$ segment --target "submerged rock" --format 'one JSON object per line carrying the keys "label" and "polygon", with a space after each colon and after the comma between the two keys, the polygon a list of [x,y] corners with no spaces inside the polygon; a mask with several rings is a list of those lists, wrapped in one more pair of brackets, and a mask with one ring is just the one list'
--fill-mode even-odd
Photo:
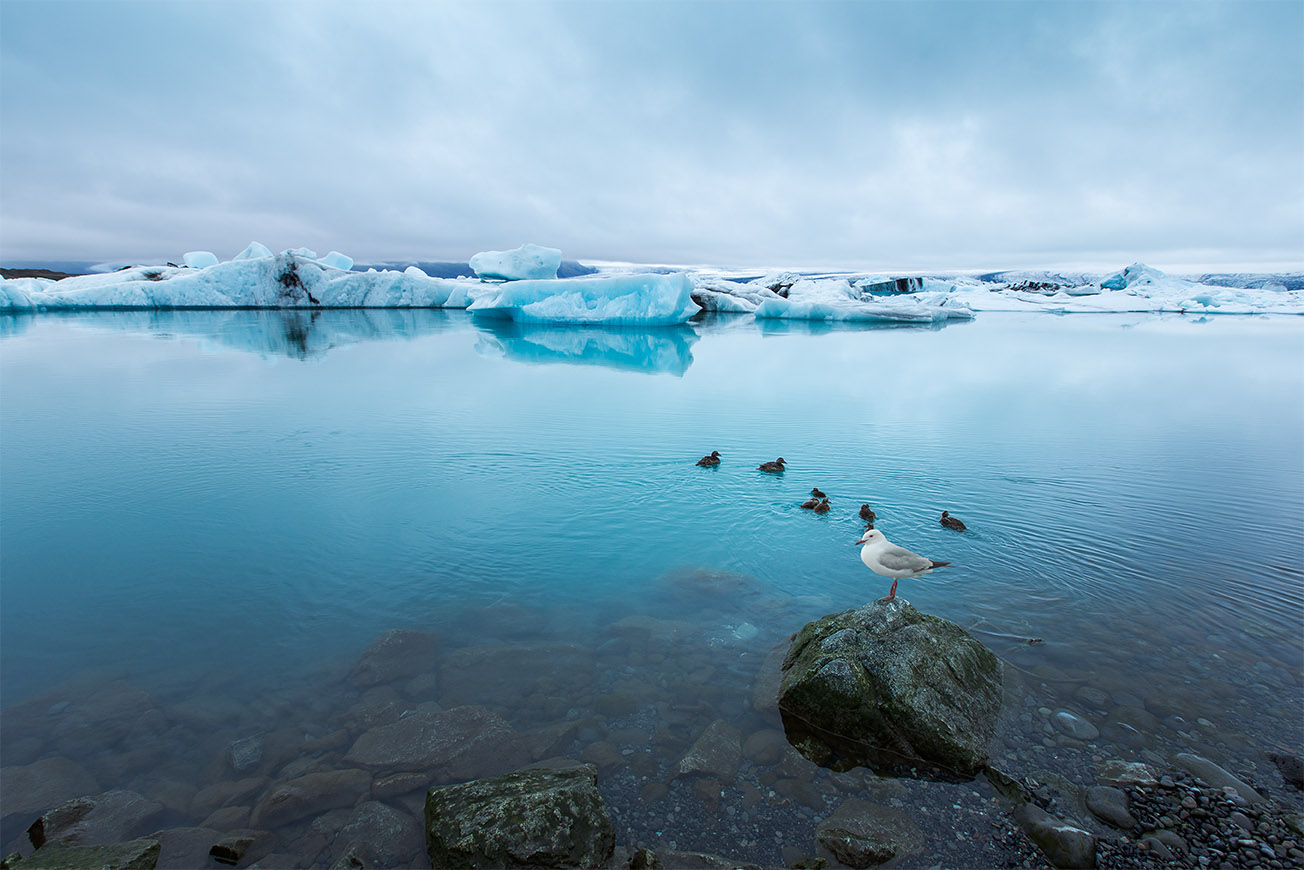
{"label": "submerged rock", "polygon": [[850,799],[841,804],[833,814],[818,825],[815,836],[820,845],[829,850],[841,863],[854,868],[867,868],[918,850],[923,844],[923,836],[906,813],[900,810],[858,799]]}
{"label": "submerged rock", "polygon": [[886,604],[876,603],[822,618],[806,625],[794,638],[784,663],[778,702],[790,740],[809,758],[823,764],[839,758],[872,766],[916,765],[970,778],[983,767],[1001,703],[1001,667],[997,657],[956,624],[922,613],[900,599]]}
{"label": "submerged rock", "polygon": [[353,769],[311,773],[276,785],[253,809],[250,820],[251,827],[262,829],[270,829],[333,809],[354,806],[360,798],[370,795],[372,776],[366,771]]}
{"label": "submerged rock", "polygon": [[486,708],[473,706],[462,706],[450,710],[411,714],[392,724],[371,729],[360,735],[345,757],[346,762],[367,768],[392,772],[423,770],[437,781],[465,779],[512,769],[527,759],[515,733],[505,720]]}
{"label": "submerged rock", "polygon": [[1137,820],[1130,812],[1126,793],[1118,788],[1107,786],[1093,786],[1086,791],[1086,804],[1091,813],[1101,820],[1118,829],[1128,831],[1137,825]]}
{"label": "submerged rock", "polygon": [[433,672],[435,668],[435,656],[439,643],[438,636],[427,632],[397,629],[386,632],[364,651],[348,676],[349,682],[362,689],[427,672]]}
{"label": "submerged rock", "polygon": [[163,810],[162,805],[134,792],[122,790],[114,790],[100,794],[77,798],[62,803],[38,818],[28,829],[28,836],[33,846],[39,849],[48,844],[95,846],[119,842],[138,834],[147,832]]}
{"label": "submerged rock", "polygon": [[1182,768],[1211,786],[1218,788],[1232,787],[1251,805],[1264,802],[1264,797],[1253,788],[1243,781],[1212,761],[1190,753],[1179,753],[1175,758],[1176,763]]}
{"label": "submerged rock", "polygon": [[600,867],[614,852],[614,829],[604,802],[596,787],[597,772],[590,764],[560,770],[527,769],[491,779],[431,789],[427,795],[425,809],[426,842],[432,868],[524,867]]}
{"label": "submerged rock", "polygon": [[159,841],[151,838],[142,838],[125,842],[94,846],[79,846],[60,844],[51,844],[18,861],[6,860],[10,867],[26,870],[152,870],[156,867],[161,848]]}
{"label": "submerged rock", "polygon": [[721,719],[713,722],[703,731],[679,763],[678,771],[681,775],[700,774],[720,777],[727,782],[732,781],[737,774],[741,759],[741,736],[737,729]]}
{"label": "submerged rock", "polygon": [[1014,816],[1026,833],[1057,868],[1091,868],[1096,866],[1096,856],[1095,839],[1090,833],[1051,815],[1033,804],[1024,804],[1015,809]]}
{"label": "submerged rock", "polygon": [[97,790],[99,786],[95,778],[83,767],[67,758],[55,756],[24,765],[7,766],[0,770],[0,793],[3,797],[2,815],[31,815],[42,812],[59,803]]}

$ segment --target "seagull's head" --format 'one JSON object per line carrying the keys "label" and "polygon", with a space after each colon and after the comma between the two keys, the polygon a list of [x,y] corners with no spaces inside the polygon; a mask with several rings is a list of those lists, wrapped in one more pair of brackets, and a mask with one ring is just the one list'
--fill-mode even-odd
{"label": "seagull's head", "polygon": [[855,542],[855,545],[860,545],[874,543],[884,539],[884,535],[880,530],[874,529],[868,529],[860,539]]}

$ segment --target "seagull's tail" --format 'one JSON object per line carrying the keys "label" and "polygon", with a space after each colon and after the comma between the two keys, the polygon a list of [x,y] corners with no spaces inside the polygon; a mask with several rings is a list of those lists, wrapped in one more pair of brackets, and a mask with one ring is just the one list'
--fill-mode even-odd
{"label": "seagull's tail", "polygon": [[943,561],[936,561],[930,560],[930,570],[953,564],[951,562]]}

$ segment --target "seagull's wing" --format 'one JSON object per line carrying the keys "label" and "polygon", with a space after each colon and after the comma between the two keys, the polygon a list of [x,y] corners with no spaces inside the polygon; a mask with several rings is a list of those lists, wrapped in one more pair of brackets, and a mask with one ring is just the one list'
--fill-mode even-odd
{"label": "seagull's wing", "polygon": [[882,548],[877,555],[881,564],[889,570],[914,572],[926,570],[932,568],[932,561],[902,547],[894,545],[889,545]]}

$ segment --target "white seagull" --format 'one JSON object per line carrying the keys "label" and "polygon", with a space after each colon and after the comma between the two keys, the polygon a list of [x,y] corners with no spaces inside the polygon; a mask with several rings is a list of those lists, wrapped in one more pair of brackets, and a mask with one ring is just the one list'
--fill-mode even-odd
{"label": "white seagull", "polygon": [[922,556],[888,541],[881,530],[868,529],[855,545],[865,545],[861,551],[861,559],[868,568],[878,574],[894,579],[889,595],[879,600],[888,601],[894,599],[898,580],[902,578],[916,578],[929,573],[934,569],[951,564],[950,562],[935,561]]}

